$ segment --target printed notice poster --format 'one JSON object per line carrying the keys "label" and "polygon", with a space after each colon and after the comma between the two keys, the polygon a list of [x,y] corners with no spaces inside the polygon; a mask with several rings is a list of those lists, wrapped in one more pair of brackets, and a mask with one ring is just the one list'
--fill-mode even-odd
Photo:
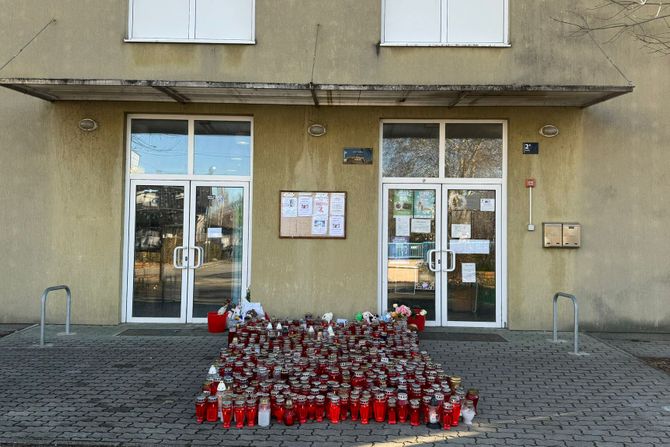
{"label": "printed notice poster", "polygon": [[467,224],[451,224],[451,237],[457,239],[471,239],[471,225]]}
{"label": "printed notice poster", "polygon": [[318,193],[314,195],[313,208],[313,216],[328,216],[329,206],[329,193]]}
{"label": "printed notice poster", "polygon": [[313,214],[313,199],[311,195],[300,195],[298,198],[298,217],[311,217]]}
{"label": "printed notice poster", "polygon": [[490,245],[491,245],[489,240],[473,239],[449,239],[449,248],[456,254],[490,254]]}
{"label": "printed notice poster", "polygon": [[480,199],[480,211],[487,212],[494,212],[495,210],[495,199],[487,198],[484,198]]}
{"label": "printed notice poster", "polygon": [[411,233],[431,233],[431,219],[411,219]]}
{"label": "printed notice poster", "polygon": [[207,228],[207,237],[208,239],[221,238],[223,237],[222,228],[218,227],[211,227]]}
{"label": "printed notice poster", "polygon": [[312,219],[312,235],[326,235],[328,231],[327,225],[328,217],[314,216]]}
{"label": "printed notice poster", "polygon": [[335,237],[344,237],[344,216],[331,216],[329,223],[329,235]]}
{"label": "printed notice poster", "polygon": [[396,224],[396,228],[395,235],[399,237],[410,237],[410,216],[399,216],[395,218]]}
{"label": "printed notice poster", "polygon": [[462,271],[462,283],[476,283],[476,263],[461,263]]}
{"label": "printed notice poster", "polygon": [[345,212],[345,195],[341,193],[332,193],[330,199],[330,214],[333,216],[344,216]]}
{"label": "printed notice poster", "polygon": [[282,197],[281,202],[281,217],[298,217],[298,199],[292,193],[287,193]]}
{"label": "printed notice poster", "polygon": [[412,216],[413,210],[413,190],[393,190],[393,217],[402,216]]}
{"label": "printed notice poster", "polygon": [[431,190],[415,190],[414,193],[413,214],[415,218],[426,218],[433,219],[435,215],[435,191]]}

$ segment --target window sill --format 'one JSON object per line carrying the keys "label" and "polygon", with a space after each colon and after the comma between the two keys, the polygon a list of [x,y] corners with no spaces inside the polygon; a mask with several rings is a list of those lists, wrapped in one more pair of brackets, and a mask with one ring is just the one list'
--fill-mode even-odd
{"label": "window sill", "polygon": [[512,46],[511,43],[455,43],[411,42],[384,42],[379,44],[382,47],[474,47],[497,48],[508,48]]}
{"label": "window sill", "polygon": [[256,45],[256,40],[227,40],[205,39],[162,39],[140,38],[127,38],[123,40],[126,43],[164,43],[187,44],[226,44],[249,45]]}

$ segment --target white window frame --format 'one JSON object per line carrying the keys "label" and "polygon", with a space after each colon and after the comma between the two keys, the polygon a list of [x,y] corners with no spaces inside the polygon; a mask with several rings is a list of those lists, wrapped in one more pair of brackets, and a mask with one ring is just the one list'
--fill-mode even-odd
{"label": "white window frame", "polygon": [[[509,18],[510,14],[509,7],[509,0],[503,0],[503,42],[497,42],[481,43],[475,42],[469,43],[465,42],[447,42],[447,29],[446,16],[441,16],[441,36],[439,42],[385,42],[386,28],[385,22],[386,20],[386,0],[381,0],[381,34],[380,45],[384,47],[498,47],[502,48],[511,47],[509,36]],[[441,11],[446,11],[447,4],[447,0],[441,0]]]}
{"label": "white window frame", "polygon": [[[507,247],[508,234],[507,227],[507,220],[508,138],[508,120],[503,119],[381,119],[379,125],[378,208],[378,243],[377,308],[379,315],[386,309],[386,280],[387,259],[385,251],[385,188],[388,184],[397,187],[406,184],[420,189],[423,185],[442,185],[441,188],[460,189],[486,187],[499,188],[500,198],[500,225],[497,229],[500,246],[501,265],[496,264],[497,271],[500,276],[500,321],[494,324],[486,323],[450,323],[450,326],[479,327],[508,327],[508,309],[509,303],[507,274],[508,270]],[[446,140],[445,135],[447,124],[502,124],[503,136],[502,178],[453,178],[444,176],[445,168]],[[438,124],[440,128],[439,135],[439,177],[383,177],[383,158],[384,124]]]}
{"label": "white window frame", "polygon": [[133,28],[133,13],[134,9],[133,4],[136,0],[128,0],[128,21],[127,38],[123,40],[128,43],[189,43],[212,44],[231,44],[252,45],[256,44],[255,35],[256,0],[252,0],[251,40],[239,39],[201,39],[195,38],[196,26],[194,19],[195,15],[195,4],[196,0],[190,0],[189,13],[189,38],[185,39],[181,38],[137,38],[132,36]]}

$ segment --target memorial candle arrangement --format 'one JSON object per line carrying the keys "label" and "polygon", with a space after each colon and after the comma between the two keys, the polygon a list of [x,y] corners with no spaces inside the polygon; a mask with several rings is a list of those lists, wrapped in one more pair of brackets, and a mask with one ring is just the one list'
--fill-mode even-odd
{"label": "memorial candle arrangement", "polygon": [[335,425],[347,419],[362,424],[371,423],[425,425],[446,430],[458,425],[462,408],[464,420],[471,425],[480,395],[477,389],[462,390],[460,377],[447,375],[439,364],[433,363],[427,353],[419,350],[417,334],[408,330],[406,320],[342,323],[307,319],[299,321],[250,321],[236,328],[235,336],[214,362],[195,402],[196,422],[219,422],[223,428],[266,427],[273,423],[288,425],[313,423],[325,421]]}

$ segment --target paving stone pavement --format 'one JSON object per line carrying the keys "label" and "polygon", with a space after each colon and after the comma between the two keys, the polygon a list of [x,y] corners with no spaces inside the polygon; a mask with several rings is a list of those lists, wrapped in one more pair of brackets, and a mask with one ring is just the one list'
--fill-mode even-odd
{"label": "paving stone pavement", "polygon": [[481,389],[480,411],[470,432],[463,426],[447,432],[406,425],[361,424],[348,422],[336,425],[311,423],[304,426],[226,430],[210,424],[196,425],[193,415],[193,398],[213,358],[224,343],[224,336],[120,337],[114,336],[131,325],[101,327],[74,326],[75,336],[56,336],[63,326],[48,326],[46,339],[54,345],[39,349],[39,328],[34,327],[0,338],[0,445],[137,445],[304,446],[317,447],[340,446],[477,445],[568,446],[670,446],[670,376],[648,366],[620,348],[584,334],[581,347],[589,356],[569,355],[571,344],[551,344],[549,333],[497,331],[508,343],[422,341],[422,347],[448,371],[463,376],[464,385]]}

